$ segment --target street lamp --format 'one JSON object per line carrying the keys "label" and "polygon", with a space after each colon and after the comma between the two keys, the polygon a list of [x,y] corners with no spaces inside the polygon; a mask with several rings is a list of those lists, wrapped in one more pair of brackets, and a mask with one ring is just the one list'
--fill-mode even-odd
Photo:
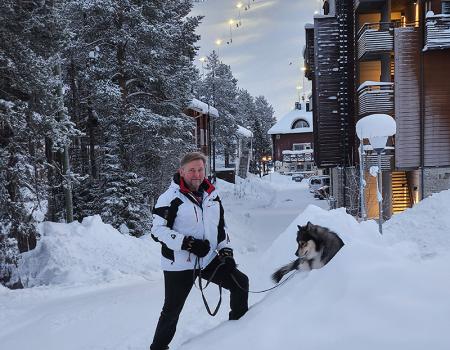
{"label": "street lamp", "polygon": [[199,58],[200,63],[201,61],[202,69],[202,79],[204,76],[204,65],[207,60],[207,57],[203,56],[204,57]]}
{"label": "street lamp", "polygon": [[[377,153],[378,159],[377,179],[378,177],[377,185],[378,189],[377,194],[377,198],[379,205],[379,231],[382,235],[383,208],[382,207],[382,178],[381,159],[381,155],[385,148],[389,136],[395,135],[396,131],[396,122],[390,115],[384,114],[371,114],[359,120],[356,125],[356,129],[357,135],[360,140],[362,149],[363,139],[368,139],[373,149]],[[361,179],[361,181],[361,187],[363,184]]]}
{"label": "street lamp", "polygon": [[230,39],[227,43],[227,44],[231,44],[233,42],[232,33],[232,25],[236,22],[232,19],[230,19],[229,22]]}
{"label": "street lamp", "polygon": [[240,13],[242,6],[243,8],[243,4],[240,1],[236,6],[238,9],[238,25],[240,26],[242,25],[241,18],[241,11]]}

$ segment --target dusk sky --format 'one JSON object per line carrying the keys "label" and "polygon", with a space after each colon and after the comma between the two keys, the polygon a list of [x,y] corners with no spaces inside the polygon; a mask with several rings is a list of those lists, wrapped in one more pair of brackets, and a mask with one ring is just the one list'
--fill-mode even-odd
{"label": "dusk sky", "polygon": [[[205,16],[198,29],[201,39],[198,44],[200,48],[197,59],[196,64],[201,67],[201,63],[198,58],[206,56],[213,50],[219,48],[220,59],[226,64],[230,65],[234,75],[238,80],[238,86],[246,89],[254,96],[264,95],[275,110],[275,117],[278,119],[291,110],[298,97],[297,86],[302,86],[304,81],[301,69],[303,65],[302,49],[304,45],[304,24],[313,22],[314,11],[320,10],[321,0],[262,0],[258,1],[218,0],[207,0],[195,4],[192,14]],[[240,14],[242,25],[238,28],[232,24],[232,44],[226,44],[230,39],[230,18],[237,22],[239,15],[237,4],[242,3]],[[222,43],[219,47],[215,43],[217,39],[221,39]],[[305,78],[306,89],[308,93],[309,85]],[[250,10],[243,9],[250,4]]]}

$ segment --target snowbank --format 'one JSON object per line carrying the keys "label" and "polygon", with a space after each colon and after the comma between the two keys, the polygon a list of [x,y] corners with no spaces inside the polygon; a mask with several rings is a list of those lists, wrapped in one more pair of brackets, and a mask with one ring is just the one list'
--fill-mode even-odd
{"label": "snowbank", "polygon": [[[418,259],[416,245],[400,241],[392,245],[388,240],[378,234],[375,222],[371,221],[359,223],[342,209],[327,211],[310,205],[286,230],[273,244],[261,262],[261,275],[269,276],[274,269],[294,258],[296,226],[304,224],[308,221],[328,227],[339,234],[346,244],[326,267],[307,273],[299,273],[284,285],[267,294],[264,299],[252,307],[242,319],[236,322],[228,322],[181,346],[181,350],[199,349],[206,344],[213,344],[216,350],[255,348],[261,350],[271,350],[279,348],[294,350],[301,348],[318,350],[335,348],[349,350],[370,349],[448,349],[450,342],[450,302],[448,298],[450,291],[450,259],[448,255],[426,260]],[[252,276],[250,289],[259,289],[252,281],[259,278]]]}
{"label": "snowbank", "polygon": [[84,218],[83,223],[75,222],[68,224],[45,222],[39,225],[39,231],[42,236],[34,250],[23,254],[19,266],[20,277],[26,287],[30,287],[42,285],[97,283],[108,281],[126,275],[136,275],[151,278],[153,274],[160,271],[160,257],[158,245],[147,237],[140,239],[124,235],[111,226],[102,222],[99,215]]}
{"label": "snowbank", "polygon": [[431,257],[437,254],[448,254],[450,251],[450,189],[439,193],[436,193],[420,202],[413,207],[405,211],[394,216],[384,224],[385,237],[392,243],[403,241],[412,241],[416,243],[422,257]]}

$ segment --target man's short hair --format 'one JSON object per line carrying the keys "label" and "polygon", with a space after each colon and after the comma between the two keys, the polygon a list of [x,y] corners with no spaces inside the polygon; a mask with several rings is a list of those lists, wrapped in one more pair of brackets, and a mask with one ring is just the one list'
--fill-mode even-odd
{"label": "man's short hair", "polygon": [[195,160],[202,160],[205,166],[207,162],[207,158],[203,153],[199,152],[190,152],[183,156],[180,161],[180,167],[182,167],[188,163]]}

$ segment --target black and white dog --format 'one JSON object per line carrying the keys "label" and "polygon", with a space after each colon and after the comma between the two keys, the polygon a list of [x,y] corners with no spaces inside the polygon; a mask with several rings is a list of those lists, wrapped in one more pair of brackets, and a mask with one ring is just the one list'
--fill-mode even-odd
{"label": "black and white dog", "polygon": [[344,245],[344,244],[340,237],[335,233],[327,228],[308,222],[305,226],[298,226],[297,237],[298,246],[295,254],[298,258],[290,263],[282,267],[273,273],[272,278],[275,283],[278,283],[284,275],[294,270],[301,270],[308,271],[312,269],[319,269],[328,263]]}

